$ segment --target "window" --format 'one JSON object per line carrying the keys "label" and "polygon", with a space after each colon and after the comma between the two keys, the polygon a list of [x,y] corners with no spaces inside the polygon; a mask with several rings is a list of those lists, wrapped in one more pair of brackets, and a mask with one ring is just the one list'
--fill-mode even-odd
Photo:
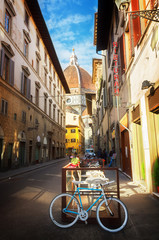
{"label": "window", "polygon": [[46,88],[47,86],[47,73],[45,72],[44,80],[45,84]]}
{"label": "window", "polygon": [[35,94],[35,103],[38,107],[39,105],[39,88],[36,87]]}
{"label": "window", "polygon": [[27,27],[29,28],[29,15],[27,11],[26,10],[25,8],[25,17],[24,21]]}
{"label": "window", "polygon": [[[24,71],[23,73],[22,71],[21,80],[21,93],[26,97],[29,99],[31,99],[30,91],[31,85],[31,81],[32,80],[28,79],[28,74]],[[28,69],[27,67],[26,70]]]}
{"label": "window", "polygon": [[7,33],[11,34],[12,23],[12,19],[16,14],[14,7],[12,2],[8,0],[5,0],[4,3],[5,8],[4,11],[4,27]]}
{"label": "window", "polygon": [[14,113],[14,120],[17,120],[17,115],[18,114]]}
{"label": "window", "polygon": [[26,121],[26,112],[24,111],[22,111],[22,122],[25,123]]}
{"label": "window", "polygon": [[27,59],[28,57],[28,53],[29,45],[28,41],[24,38],[24,55]]}
{"label": "window", "polygon": [[55,98],[56,92],[56,87],[54,85],[53,90],[53,95]]}
{"label": "window", "polygon": [[55,72],[53,68],[53,78],[55,82]]}
{"label": "window", "polygon": [[71,142],[76,142],[76,139],[72,138],[74,139],[71,139]]}
{"label": "window", "polygon": [[63,123],[63,121],[62,123],[63,115],[61,112],[61,127]]}
{"label": "window", "polygon": [[5,115],[7,115],[8,111],[8,102],[6,100],[2,99],[1,100],[1,113]]}
{"label": "window", "polygon": [[11,16],[7,10],[6,8],[5,17],[5,29],[9,34],[11,30]]}
{"label": "window", "polygon": [[40,48],[40,39],[37,33],[36,38],[36,45],[39,50]]}
{"label": "window", "polygon": [[52,105],[52,101],[50,99],[49,104],[49,117],[51,117],[51,111]]}
{"label": "window", "polygon": [[71,133],[75,133],[76,131],[76,129],[71,129]]}
{"label": "window", "polygon": [[48,97],[44,96],[44,112],[47,113],[47,98]]}
{"label": "window", "polygon": [[49,63],[49,71],[51,74],[51,60]]}
{"label": "window", "polygon": [[44,61],[47,66],[47,54],[45,50],[44,51]]}
{"label": "window", "polygon": [[4,57],[4,66],[2,78],[6,81],[9,82],[9,58],[6,54]]}
{"label": "window", "polygon": [[58,115],[57,118],[58,116],[57,122],[59,123],[60,111],[59,109],[58,111]]}
{"label": "window", "polygon": [[36,71],[38,74],[39,76],[39,60],[40,59],[36,58]]}
{"label": "window", "polygon": [[55,107],[53,107],[53,119],[55,122]]}
{"label": "window", "polygon": [[51,79],[49,82],[49,90],[51,93]]}
{"label": "window", "polygon": [[[10,46],[10,45],[7,44],[3,42],[2,45],[4,44],[4,46],[6,47],[2,48],[1,53],[0,74],[0,75],[2,78],[4,80],[10,84],[10,85],[14,86],[14,63],[11,59],[11,58],[14,54]],[[10,51],[10,52],[7,51],[11,50]]]}

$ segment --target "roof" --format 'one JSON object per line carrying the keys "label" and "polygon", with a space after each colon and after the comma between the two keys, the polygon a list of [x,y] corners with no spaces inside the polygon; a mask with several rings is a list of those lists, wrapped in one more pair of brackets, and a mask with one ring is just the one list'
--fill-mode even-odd
{"label": "roof", "polygon": [[70,65],[64,70],[64,74],[67,81],[68,85],[70,89],[73,88],[80,88],[80,87],[91,91],[95,91],[95,86],[92,81],[92,79],[90,75],[87,71],[80,67],[76,65]]}
{"label": "roof", "polygon": [[72,54],[70,58],[70,63],[68,67],[64,70],[64,74],[67,82],[70,89],[73,88],[78,88],[81,92],[81,90],[88,91],[95,91],[95,86],[92,81],[92,78],[88,72],[79,66],[78,61],[78,59],[75,53],[75,52],[74,48]]}
{"label": "roof", "polygon": [[66,93],[70,93],[70,91],[64,75],[60,64],[52,41],[47,27],[45,21],[41,12],[40,7],[37,0],[31,0],[33,1],[27,0],[25,0],[35,23],[41,36],[47,50],[51,60],[58,75],[64,88],[66,92]]}
{"label": "roof", "polygon": [[102,0],[98,0],[98,12],[97,35],[97,51],[105,50],[106,49],[108,44],[109,34],[111,26],[111,21],[113,13],[114,4],[114,0],[108,0],[110,1]]}

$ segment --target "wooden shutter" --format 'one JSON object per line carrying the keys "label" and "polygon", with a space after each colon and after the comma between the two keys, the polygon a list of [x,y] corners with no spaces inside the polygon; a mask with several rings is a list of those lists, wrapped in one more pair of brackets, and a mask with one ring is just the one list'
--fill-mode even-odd
{"label": "wooden shutter", "polygon": [[27,98],[30,99],[30,92],[31,84],[31,80],[29,79],[27,79]]}
{"label": "wooden shutter", "polygon": [[13,87],[14,85],[14,60],[13,62],[10,58],[10,67],[9,78],[9,82]]}
{"label": "wooden shutter", "polygon": [[121,74],[122,76],[125,72],[125,65],[124,50],[124,44],[125,38],[124,40],[124,35],[122,35],[120,39],[120,53],[121,67]]}
{"label": "wooden shutter", "polygon": [[24,94],[24,73],[22,71],[21,78],[21,93]]}
{"label": "wooden shutter", "polygon": [[1,57],[0,70],[0,75],[2,78],[4,66],[4,49],[2,47],[1,52]]}
{"label": "wooden shutter", "polygon": [[[132,18],[133,28],[134,47],[136,46],[141,36],[141,28],[140,21],[140,17],[134,17],[136,18]],[[139,7],[139,1],[137,0],[133,0],[132,2],[131,0],[132,10],[133,11],[140,10]]]}

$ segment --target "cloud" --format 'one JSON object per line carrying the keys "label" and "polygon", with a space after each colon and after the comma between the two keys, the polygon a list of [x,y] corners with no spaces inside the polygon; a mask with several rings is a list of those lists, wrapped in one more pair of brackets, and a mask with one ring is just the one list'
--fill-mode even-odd
{"label": "cloud", "polygon": [[41,8],[48,28],[58,57],[60,63],[63,70],[68,66],[70,61],[70,57],[72,53],[72,48],[75,48],[75,53],[78,58],[78,64],[92,75],[92,58],[101,58],[96,54],[96,50],[93,45],[94,23],[93,18],[94,20],[94,13],[97,9],[96,4],[96,0],[91,0],[91,3],[89,2],[90,0],[38,0]]}
{"label": "cloud", "polygon": [[78,24],[83,23],[87,21],[91,20],[91,15],[84,15],[78,14],[70,15],[65,18],[62,18],[55,16],[53,13],[47,21],[47,25],[50,31],[51,30],[56,30],[56,29],[60,30],[60,28],[65,28],[65,27],[69,28],[70,26],[70,25],[74,24]]}

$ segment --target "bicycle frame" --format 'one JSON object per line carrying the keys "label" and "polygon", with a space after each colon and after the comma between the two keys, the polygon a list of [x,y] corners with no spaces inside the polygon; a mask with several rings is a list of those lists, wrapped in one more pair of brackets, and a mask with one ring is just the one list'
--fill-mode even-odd
{"label": "bicycle frame", "polygon": [[68,207],[70,203],[77,194],[79,196],[80,206],[80,207],[83,211],[83,206],[81,197],[80,190],[85,190],[89,191],[87,190],[92,191],[101,192],[102,194],[98,197],[94,203],[90,205],[88,209],[87,208],[86,212],[89,212],[92,208],[104,195],[104,190],[102,189],[88,188],[78,187],[74,194],[73,194],[71,199],[69,203],[67,205],[64,211],[66,214],[66,212],[71,213],[78,214],[76,215],[80,214],[78,212],[74,212],[69,210],[67,210],[67,206]]}

